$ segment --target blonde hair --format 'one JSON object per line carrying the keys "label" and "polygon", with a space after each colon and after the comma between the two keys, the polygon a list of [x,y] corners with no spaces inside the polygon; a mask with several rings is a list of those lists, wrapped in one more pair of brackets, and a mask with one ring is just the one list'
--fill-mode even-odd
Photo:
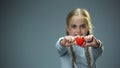
{"label": "blonde hair", "polygon": [[[92,34],[92,26],[90,17],[89,13],[86,9],[82,9],[79,8],[75,9],[68,13],[66,20],[66,24],[68,27],[70,19],[74,16],[81,16],[83,18],[87,25],[89,30],[88,32],[88,36],[90,34]],[[69,34],[66,29],[66,34],[69,35]]]}
{"label": "blonde hair", "polygon": [[[81,16],[81,19],[85,20],[84,21],[84,23],[85,21],[88,27],[88,31],[87,35],[93,34],[92,33],[92,28],[91,19],[89,13],[86,9],[82,9],[78,8],[76,9],[75,9],[68,13],[66,20],[66,26],[68,27],[70,19],[74,16]],[[74,47],[70,46],[71,55],[72,59],[72,68],[74,68],[75,54],[74,56],[73,48]],[[88,65],[88,68],[90,68],[90,63],[91,65],[90,61],[90,57],[89,52],[87,47],[86,50],[86,57]],[[69,35],[69,34],[66,29],[66,34]]]}

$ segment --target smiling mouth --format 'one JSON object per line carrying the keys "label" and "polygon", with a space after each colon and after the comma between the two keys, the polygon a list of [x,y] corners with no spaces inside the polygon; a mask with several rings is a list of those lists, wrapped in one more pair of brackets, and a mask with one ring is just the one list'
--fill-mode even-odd
{"label": "smiling mouth", "polygon": [[75,36],[83,36],[83,34],[75,34]]}

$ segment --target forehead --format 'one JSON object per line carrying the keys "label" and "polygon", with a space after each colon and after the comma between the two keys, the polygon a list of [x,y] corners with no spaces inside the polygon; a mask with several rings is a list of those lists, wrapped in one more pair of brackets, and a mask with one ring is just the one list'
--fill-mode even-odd
{"label": "forehead", "polygon": [[74,16],[72,17],[71,17],[70,21],[69,19],[69,24],[85,24],[84,18],[80,16]]}

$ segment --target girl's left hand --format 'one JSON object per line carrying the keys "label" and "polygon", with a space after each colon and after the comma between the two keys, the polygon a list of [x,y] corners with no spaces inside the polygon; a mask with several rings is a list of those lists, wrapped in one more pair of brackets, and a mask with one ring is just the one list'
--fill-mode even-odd
{"label": "girl's left hand", "polygon": [[84,36],[85,41],[85,45],[84,43],[83,47],[90,47],[88,46],[98,47],[99,46],[99,42],[98,41],[95,37],[94,35],[87,35],[89,36]]}

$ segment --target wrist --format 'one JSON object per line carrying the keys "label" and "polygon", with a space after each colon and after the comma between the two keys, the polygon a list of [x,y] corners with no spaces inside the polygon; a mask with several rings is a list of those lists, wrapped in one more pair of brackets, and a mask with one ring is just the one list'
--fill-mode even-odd
{"label": "wrist", "polygon": [[60,40],[60,45],[64,46],[63,45],[63,39]]}
{"label": "wrist", "polygon": [[100,47],[100,41],[99,40],[95,41],[97,42],[95,46],[93,47],[97,48]]}

